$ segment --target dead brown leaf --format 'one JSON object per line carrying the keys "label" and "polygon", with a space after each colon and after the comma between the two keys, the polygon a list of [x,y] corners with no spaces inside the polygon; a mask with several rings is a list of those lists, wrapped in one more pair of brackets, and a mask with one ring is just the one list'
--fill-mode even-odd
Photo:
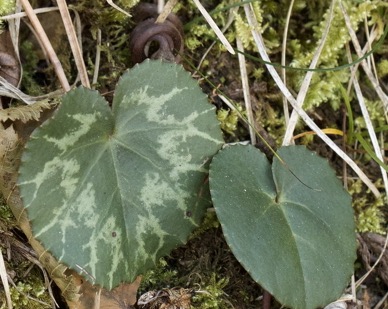
{"label": "dead brown leaf", "polygon": [[76,285],[79,284],[79,292],[80,296],[78,300],[73,302],[68,302],[69,308],[72,309],[128,309],[133,308],[133,306],[136,302],[136,295],[142,278],[139,275],[133,283],[124,283],[110,291],[91,284],[75,272],[71,271],[71,275],[73,276],[73,281]]}

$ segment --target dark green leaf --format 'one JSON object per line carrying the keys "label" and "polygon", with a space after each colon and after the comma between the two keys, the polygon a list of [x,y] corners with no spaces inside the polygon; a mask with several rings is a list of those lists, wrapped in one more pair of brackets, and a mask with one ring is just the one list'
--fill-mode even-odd
{"label": "dark green leaf", "polygon": [[282,147],[277,154],[286,162],[286,167],[275,157],[272,167],[263,154],[253,147],[237,145],[227,147],[214,157],[210,170],[210,186],[213,202],[226,239],[235,256],[256,281],[272,294],[284,305],[296,308],[315,308],[326,304],[340,296],[352,273],[356,247],[353,214],[350,197],[326,161],[302,146]]}

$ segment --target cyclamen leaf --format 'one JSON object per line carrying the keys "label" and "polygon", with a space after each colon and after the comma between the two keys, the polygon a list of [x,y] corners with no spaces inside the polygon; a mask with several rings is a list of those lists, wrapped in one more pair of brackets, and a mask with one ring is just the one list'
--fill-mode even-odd
{"label": "cyclamen leaf", "polygon": [[19,181],[21,195],[31,221],[34,234],[55,257],[75,270],[92,282],[111,289],[123,281],[130,281],[153,266],[158,259],[180,244],[185,243],[189,234],[199,223],[210,202],[208,188],[205,182],[209,160],[223,144],[221,131],[214,110],[194,80],[179,65],[154,61],[147,61],[132,69],[122,77],[116,88],[112,111],[101,95],[88,89],[78,88],[65,95],[55,115],[40,128],[34,131],[23,155]]}
{"label": "cyclamen leaf", "polygon": [[283,165],[276,157],[271,167],[265,156],[254,147],[237,145],[227,147],[216,155],[211,162],[209,180],[213,203],[225,237],[234,255],[255,280],[284,305],[295,308],[315,308],[326,305],[340,296],[347,284],[353,271],[353,265],[356,255],[355,227],[350,197],[326,161],[301,146],[281,147],[278,153],[287,166]]}

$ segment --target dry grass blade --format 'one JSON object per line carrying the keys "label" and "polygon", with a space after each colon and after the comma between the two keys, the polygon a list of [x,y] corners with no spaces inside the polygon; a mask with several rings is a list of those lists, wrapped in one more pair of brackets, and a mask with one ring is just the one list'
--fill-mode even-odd
{"label": "dry grass blade", "polygon": [[[359,104],[368,132],[370,138],[372,143],[375,154],[377,158],[384,162],[384,160],[377,138],[370,116],[366,106],[365,101],[356,75],[353,79],[353,84],[355,91]],[[386,170],[381,166],[380,168],[386,192],[388,192],[388,179]],[[352,60],[349,49],[347,49],[348,53],[348,58],[349,64]],[[387,198],[388,200],[388,195]]]}
{"label": "dry grass blade", "polygon": [[0,251],[0,275],[4,289],[4,293],[5,292],[8,309],[12,309],[13,308],[10,293],[7,274],[3,257],[1,250]]}
{"label": "dry grass blade", "polygon": [[[309,67],[311,69],[315,69],[327,38],[328,34],[329,34],[330,26],[332,22],[334,6],[336,1],[334,0],[331,4],[329,18],[323,35]],[[298,121],[299,117],[297,111],[293,110],[287,126],[283,141],[283,145],[288,145],[293,142],[292,136],[296,125]],[[313,71],[307,71],[304,79],[301,86],[298,94],[296,100],[298,107],[302,107],[305,98],[310,85],[310,83],[314,73]]]}
{"label": "dry grass blade", "polygon": [[388,241],[388,232],[387,235],[386,234],[384,245],[379,256],[371,268],[358,280],[357,281],[355,285],[357,289],[365,280],[376,267],[379,263],[380,261],[383,257],[387,249]]}
{"label": "dry grass blade", "polygon": [[37,17],[28,0],[21,0],[22,5],[32,24],[40,38],[43,43],[48,55],[56,73],[61,85],[66,92],[70,90],[70,86],[65,74],[62,66],[42,26]]}
{"label": "dry grass blade", "polygon": [[[286,71],[284,67],[286,64],[286,49],[287,43],[288,29],[292,11],[294,4],[294,0],[291,0],[289,7],[289,8],[286,19],[285,28],[283,34],[282,48],[281,61],[282,68],[281,69],[282,78],[285,85],[286,85]],[[289,112],[287,100],[284,96],[283,98],[283,108],[285,119],[285,124],[287,128],[289,121]]]}
{"label": "dry grass blade", "polygon": [[231,45],[221,31],[212,18],[206,10],[199,1],[200,0],[193,0],[193,1],[205,19],[217,36],[222,43],[230,53],[234,55],[236,53],[235,52]]}
{"label": "dry grass blade", "polygon": [[98,79],[100,63],[101,55],[101,44],[102,40],[101,35],[101,29],[97,29],[97,37],[96,56],[94,66],[94,70],[92,82],[92,88],[94,89]]}
{"label": "dry grass blade", "polygon": [[107,0],[107,3],[117,10],[129,17],[131,17],[131,15],[121,8],[114,3],[113,2],[112,0]]}
{"label": "dry grass blade", "polygon": [[[362,66],[366,74],[373,86],[377,94],[382,102],[384,106],[385,113],[387,113],[388,111],[388,96],[384,92],[379,84],[378,80],[375,78],[372,71],[368,65],[367,61],[364,59],[361,63]],[[345,22],[352,40],[352,42],[358,57],[360,58],[364,55],[363,54],[361,47],[358,41],[357,36],[351,25],[351,22],[349,16],[341,2],[340,1],[340,6],[342,13],[343,13]]]}
{"label": "dry grass blade", "polygon": [[71,19],[67,5],[65,0],[57,0],[57,5],[58,5],[63,22],[68,38],[78,72],[79,73],[81,82],[84,87],[90,88],[90,84],[87,73],[85,63],[84,64],[82,53],[80,47]]}
{"label": "dry grass blade", "polygon": [[243,55],[244,49],[243,45],[239,37],[237,37],[236,40],[238,50],[242,51],[242,53],[238,53],[238,58],[241,78],[245,105],[247,113],[247,117],[250,135],[251,144],[254,145],[256,144],[256,137],[254,127],[254,119],[253,112],[251,104],[249,85],[246,67],[246,63],[244,53]]}
{"label": "dry grass blade", "polygon": [[[221,29],[222,33],[226,33],[225,32],[232,24],[235,18],[235,12],[237,12],[238,8],[239,7],[234,7],[236,8],[232,8],[229,10],[229,14],[228,19],[224,27]],[[216,43],[214,40],[203,55],[196,69],[197,72],[200,68],[203,62],[206,58],[209,53]]]}
{"label": "dry grass blade", "polygon": [[63,92],[62,90],[58,90],[51,93],[49,93],[45,95],[35,97],[27,95],[4,79],[4,78],[0,76],[0,96],[4,96],[17,99],[29,105],[45,99],[52,98],[60,96]]}
{"label": "dry grass blade", "polygon": [[[283,94],[306,124],[314,131],[315,131],[320,138],[349,165],[373,193],[376,197],[380,196],[380,193],[376,187],[365,174],[350,157],[339,148],[314,122],[303,109],[299,107],[297,102],[290,92],[284,84],[274,67],[267,63],[266,66],[273,79]],[[270,60],[266,52],[263,40],[258,30],[258,25],[252,8],[246,3],[244,7],[248,22],[252,29],[252,34],[261,57],[266,62],[270,63]]]}
{"label": "dry grass blade", "polygon": [[[23,17],[25,17],[28,15],[24,12],[19,12],[17,13],[11,14],[3,16],[0,16],[0,20],[8,20],[19,19]],[[57,11],[59,10],[58,7],[48,7],[46,8],[38,8],[33,10],[35,14],[47,13],[48,12]]]}
{"label": "dry grass blade", "polygon": [[[374,309],[378,309],[382,308],[382,307],[384,304],[386,300],[387,298],[388,300],[388,292],[387,292],[376,305],[374,308]],[[385,306],[384,308],[386,308]]]}

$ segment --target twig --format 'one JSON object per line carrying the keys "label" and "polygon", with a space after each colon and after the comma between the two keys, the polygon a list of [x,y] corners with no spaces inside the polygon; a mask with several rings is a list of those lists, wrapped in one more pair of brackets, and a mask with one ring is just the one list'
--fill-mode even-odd
{"label": "twig", "polygon": [[254,123],[253,111],[252,109],[250,95],[248,78],[247,74],[245,57],[243,53],[244,51],[244,48],[240,38],[238,36],[236,39],[237,47],[237,49],[241,51],[242,53],[238,53],[238,58],[241,78],[244,97],[245,106],[246,108],[249,128],[251,144],[254,145],[256,144],[256,137],[254,127]]}
{"label": "twig", "polygon": [[70,90],[70,86],[65,74],[62,66],[43,28],[30,4],[27,0],[20,0],[24,9],[26,13],[37,33],[43,43],[48,55],[51,62],[53,66],[61,85],[66,92]]}
{"label": "twig", "polygon": [[86,68],[81,51],[77,38],[71,19],[66,2],[65,0],[57,0],[57,3],[67,35],[73,55],[78,72],[79,73],[81,82],[84,87],[90,88],[90,84],[87,73]]}
{"label": "twig", "polygon": [[373,193],[376,197],[380,197],[380,193],[376,187],[365,174],[350,157],[339,148],[314,122],[303,109],[299,107],[297,102],[290,92],[284,84],[274,67],[270,64],[270,60],[266,52],[263,40],[260,33],[257,30],[258,26],[253,11],[249,5],[245,3],[244,8],[249,23],[252,28],[253,37],[257,45],[258,50],[263,60],[267,62],[266,66],[273,79],[292,106],[303,120],[312,130],[316,132],[318,136],[350,166]]}

